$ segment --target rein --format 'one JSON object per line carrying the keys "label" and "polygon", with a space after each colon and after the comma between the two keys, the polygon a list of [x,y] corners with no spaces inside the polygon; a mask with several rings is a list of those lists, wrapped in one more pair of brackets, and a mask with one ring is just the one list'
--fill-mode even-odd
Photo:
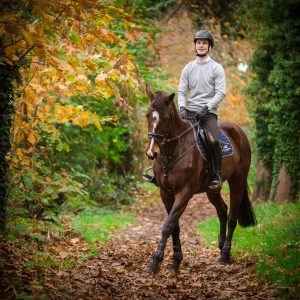
{"label": "rein", "polygon": [[159,134],[151,132],[150,131],[147,135],[150,137],[155,139],[156,138],[163,138],[162,144],[163,143],[169,142],[179,139],[192,129],[197,126],[197,123],[196,123],[182,133],[177,136],[172,138],[169,138],[165,137],[169,134],[163,135],[164,134]]}
{"label": "rein", "polygon": [[155,160],[156,162],[165,173],[164,176],[167,176],[167,173],[170,168],[171,168],[184,157],[188,154],[195,148],[195,144],[193,145],[186,151],[180,156],[172,162],[171,163],[166,165],[162,165],[158,162],[157,157]]}

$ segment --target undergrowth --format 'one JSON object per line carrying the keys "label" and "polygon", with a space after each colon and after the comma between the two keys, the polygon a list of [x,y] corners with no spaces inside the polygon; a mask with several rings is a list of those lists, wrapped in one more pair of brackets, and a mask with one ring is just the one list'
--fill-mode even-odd
{"label": "undergrowth", "polygon": [[116,229],[120,229],[127,225],[136,222],[132,214],[126,213],[119,213],[112,210],[101,208],[102,209],[90,208],[83,211],[77,215],[71,223],[75,230],[79,233],[91,244],[98,241],[103,242],[107,242],[110,238],[110,233]]}
{"label": "undergrowth", "polygon": [[[79,212],[70,212],[59,215],[57,222],[52,222],[17,216],[9,218],[7,224],[6,239],[17,249],[20,257],[25,256],[30,252],[30,257],[23,262],[24,268],[33,271],[40,268],[46,271],[52,268],[63,270],[71,269],[74,265],[84,261],[88,256],[99,254],[99,244],[108,242],[111,236],[111,233],[128,225],[135,222],[133,215],[128,213],[90,206],[83,209]],[[48,251],[48,247],[52,247],[57,241],[60,245],[73,243],[78,245],[82,244],[84,250],[80,256],[75,258],[71,257],[64,257],[64,249],[57,249],[58,253],[54,253]],[[59,253],[63,255],[61,258]]]}
{"label": "undergrowth", "polygon": [[[255,206],[254,209],[258,223],[257,227],[242,228],[238,225],[234,233],[232,252],[233,256],[243,260],[253,260],[257,274],[260,278],[269,281],[278,289],[280,294],[283,299],[300,298],[300,289],[299,285],[300,279],[300,261],[299,257],[300,243],[300,203],[279,204],[271,203],[262,203]],[[219,223],[218,219],[214,218],[202,222],[198,227],[198,231],[204,238],[208,245],[217,247],[217,238],[219,231]]]}

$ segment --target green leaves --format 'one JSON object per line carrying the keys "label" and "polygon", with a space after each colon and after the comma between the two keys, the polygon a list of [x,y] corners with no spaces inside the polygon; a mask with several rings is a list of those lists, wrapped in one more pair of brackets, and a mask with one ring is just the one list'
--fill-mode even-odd
{"label": "green leaves", "polygon": [[50,29],[44,28],[43,30],[44,34],[48,36],[49,37],[53,38],[54,40],[58,40],[58,39],[57,35],[53,33]]}
{"label": "green leaves", "polygon": [[299,80],[300,74],[299,61],[300,57],[299,48],[295,41],[300,37],[295,32],[300,30],[300,21],[295,12],[298,5],[295,1],[291,0],[284,2],[280,0],[266,1],[258,5],[256,0],[247,0],[240,5],[245,9],[241,19],[247,15],[247,22],[244,22],[256,48],[252,59],[251,66],[255,76],[248,90],[254,102],[257,133],[258,159],[262,158],[272,172],[273,180],[273,197],[277,186],[279,170],[284,162],[291,179],[291,198],[299,198],[299,190],[300,174],[296,166],[300,166],[300,158],[298,154],[300,150],[299,142],[300,138],[299,125],[300,114],[299,105]]}
{"label": "green leaves", "polygon": [[24,185],[26,189],[31,189],[32,187],[32,179],[30,178],[28,173],[24,173],[22,176],[22,178]]}

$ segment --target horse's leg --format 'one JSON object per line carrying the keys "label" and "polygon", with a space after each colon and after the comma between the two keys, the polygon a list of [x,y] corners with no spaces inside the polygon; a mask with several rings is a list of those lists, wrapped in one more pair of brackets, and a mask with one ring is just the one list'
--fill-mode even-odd
{"label": "horse's leg", "polygon": [[[173,249],[173,253],[172,264],[169,268],[175,272],[179,272],[179,266],[181,262],[183,259],[183,255],[181,247],[180,236],[180,231],[179,220],[175,225],[172,233]],[[174,201],[174,196],[171,196],[164,191],[162,189],[161,193],[161,197],[163,201],[168,214],[168,216],[172,208]]]}
{"label": "horse's leg", "polygon": [[207,195],[209,200],[214,206],[216,209],[220,223],[220,233],[218,237],[219,247],[221,251],[223,247],[225,242],[226,237],[227,217],[227,206],[222,198],[220,193],[216,193],[211,191],[207,191]]}
{"label": "horse's leg", "polygon": [[[153,257],[153,261],[150,267],[151,272],[155,274],[158,272],[160,263],[163,259],[164,255],[164,251],[166,246],[167,241],[170,236],[174,231],[174,229],[178,223],[179,218],[184,211],[187,205],[188,201],[192,196],[192,192],[188,191],[192,189],[186,189],[175,196],[175,200],[166,221],[163,226],[162,232],[162,236],[156,252]],[[179,237],[179,231],[175,232],[175,241],[177,234]],[[180,227],[178,225],[177,230]]]}
{"label": "horse's leg", "polygon": [[228,231],[224,245],[221,251],[221,256],[219,261],[221,264],[225,264],[229,261],[230,255],[232,237],[237,224],[237,220],[239,208],[241,204],[244,189],[247,184],[238,176],[234,176],[228,180],[229,185],[230,189],[230,209],[228,217]]}
{"label": "horse's leg", "polygon": [[181,246],[180,237],[180,230],[179,221],[178,221],[175,226],[172,233],[173,247],[173,258],[171,268],[174,272],[179,272],[179,268],[180,264],[183,259],[183,255]]}
{"label": "horse's leg", "polygon": [[[153,257],[153,260],[150,266],[150,271],[155,274],[158,272],[160,263],[163,259],[165,246],[162,245],[161,240],[158,246],[158,248]],[[162,189],[160,189],[160,195],[164,205],[168,214],[168,216],[170,212],[174,203],[174,196],[169,194],[165,191]]]}

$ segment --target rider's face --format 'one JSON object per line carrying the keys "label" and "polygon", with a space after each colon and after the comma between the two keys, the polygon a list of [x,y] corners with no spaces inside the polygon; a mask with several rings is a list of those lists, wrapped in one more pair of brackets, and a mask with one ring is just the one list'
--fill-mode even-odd
{"label": "rider's face", "polygon": [[209,44],[208,40],[204,39],[200,39],[196,41],[196,45],[195,45],[197,53],[201,55],[206,55],[208,52],[209,48]]}

